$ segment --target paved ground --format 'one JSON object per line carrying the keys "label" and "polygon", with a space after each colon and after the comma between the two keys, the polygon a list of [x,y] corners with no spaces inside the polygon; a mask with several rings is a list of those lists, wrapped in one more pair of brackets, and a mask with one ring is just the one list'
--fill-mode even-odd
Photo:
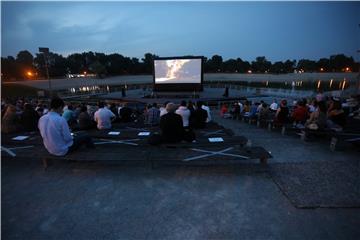
{"label": "paved ground", "polygon": [[[2,239],[192,239],[360,239],[360,209],[296,209],[282,193],[272,180],[268,172],[249,165],[209,167],[160,167],[154,170],[141,167],[104,164],[59,163],[47,171],[42,169],[38,160],[31,161],[2,159]],[[271,132],[231,120],[224,120],[213,117],[219,121],[252,140],[253,145],[261,145],[272,152],[274,156],[270,163],[313,161],[325,160],[329,161],[353,159],[357,153],[330,152],[325,144],[302,143],[300,139]]]}

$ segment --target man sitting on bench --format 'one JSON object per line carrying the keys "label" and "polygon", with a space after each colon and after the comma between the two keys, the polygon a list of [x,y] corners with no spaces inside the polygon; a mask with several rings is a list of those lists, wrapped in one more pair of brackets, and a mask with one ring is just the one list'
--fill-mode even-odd
{"label": "man sitting on bench", "polygon": [[51,100],[51,110],[40,118],[38,125],[43,141],[45,147],[50,154],[57,156],[63,156],[79,148],[80,146],[85,144],[89,148],[93,148],[95,147],[92,140],[88,135],[83,135],[72,138],[70,131],[67,121],[61,115],[64,105],[64,101],[59,98],[55,98]]}

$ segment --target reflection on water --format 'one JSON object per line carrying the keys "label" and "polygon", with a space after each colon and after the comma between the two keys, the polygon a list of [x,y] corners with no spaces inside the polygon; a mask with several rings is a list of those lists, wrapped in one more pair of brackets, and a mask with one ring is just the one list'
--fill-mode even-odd
{"label": "reflection on water", "polygon": [[[304,93],[311,93],[321,91],[325,92],[330,91],[343,91],[350,87],[351,84],[354,85],[357,83],[351,83],[345,78],[340,80],[329,79],[328,81],[324,80],[311,80],[307,81],[299,80],[293,81],[275,82],[267,81],[261,82],[257,81],[251,82],[239,81],[217,82],[213,81],[204,83],[204,88],[224,88],[227,86],[234,89],[249,93],[254,91],[259,92],[285,92],[296,95]],[[66,95],[102,94],[116,92],[120,92],[124,89],[128,90],[141,89],[145,92],[152,92],[152,84],[131,84],[129,85],[85,85],[74,88],[74,87],[61,92]]]}

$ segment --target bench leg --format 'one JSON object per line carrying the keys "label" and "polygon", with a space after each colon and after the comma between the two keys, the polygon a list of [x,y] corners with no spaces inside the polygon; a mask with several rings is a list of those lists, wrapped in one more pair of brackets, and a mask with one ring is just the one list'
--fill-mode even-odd
{"label": "bench leg", "polygon": [[286,128],[284,127],[286,126],[283,126],[281,132],[282,135],[285,135]]}
{"label": "bench leg", "polygon": [[260,159],[260,163],[263,165],[267,165],[267,157],[261,157]]}
{"label": "bench leg", "polygon": [[48,158],[47,157],[43,157],[42,160],[44,170],[46,170],[48,167]]}
{"label": "bench leg", "polygon": [[332,137],[331,139],[330,146],[331,151],[335,151],[336,149],[336,147],[338,140],[336,137]]}

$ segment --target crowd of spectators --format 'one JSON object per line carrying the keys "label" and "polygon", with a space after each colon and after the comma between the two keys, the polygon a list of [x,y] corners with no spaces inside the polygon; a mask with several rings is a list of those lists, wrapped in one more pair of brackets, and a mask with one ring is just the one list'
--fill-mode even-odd
{"label": "crowd of spectators", "polygon": [[360,118],[359,111],[359,97],[354,97],[347,99],[342,99],[334,97],[325,97],[321,95],[310,99],[303,98],[293,102],[293,103],[290,107],[287,100],[283,99],[278,103],[275,98],[271,104],[269,104],[263,101],[257,102],[255,101],[251,102],[247,100],[244,101],[234,102],[230,109],[227,104],[223,104],[220,109],[220,113],[221,117],[226,118],[240,119],[245,118],[251,121],[259,121],[260,123],[271,122],[275,127],[278,126],[291,125],[298,128],[306,128],[314,130],[323,129],[331,129],[341,131],[346,125],[348,117]]}

